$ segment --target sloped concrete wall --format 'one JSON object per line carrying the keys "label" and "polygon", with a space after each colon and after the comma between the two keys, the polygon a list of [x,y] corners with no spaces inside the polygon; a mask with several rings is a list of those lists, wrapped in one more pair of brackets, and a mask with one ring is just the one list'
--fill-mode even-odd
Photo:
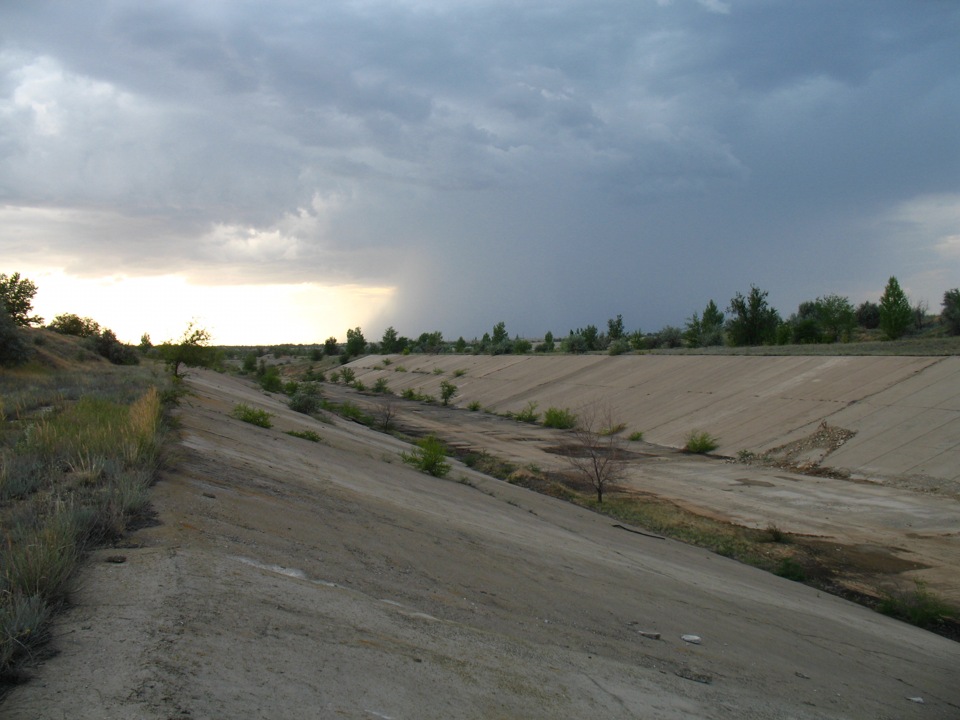
{"label": "sloped concrete wall", "polygon": [[608,404],[629,429],[643,431],[646,441],[681,448],[691,430],[705,430],[720,439],[719,453],[734,455],[741,450],[761,452],[812,434],[823,421],[856,432],[856,436],[827,458],[825,465],[875,477],[926,476],[960,482],[960,357],[797,357],[627,355],[623,356],[518,356],[369,356],[349,364],[369,388],[382,376],[396,394],[410,388],[439,398],[442,380],[455,383],[459,390],[452,404],[462,407],[477,401],[486,410],[500,413],[520,411],[533,401],[541,412],[550,407],[577,409],[593,402]]}

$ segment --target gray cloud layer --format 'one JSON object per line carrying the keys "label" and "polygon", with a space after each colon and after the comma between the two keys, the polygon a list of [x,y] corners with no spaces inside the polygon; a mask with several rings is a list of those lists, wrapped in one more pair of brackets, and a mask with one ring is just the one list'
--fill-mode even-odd
{"label": "gray cloud layer", "polygon": [[943,290],[960,284],[960,141],[960,8],[948,2],[645,2],[637,0],[574,2],[193,2],[24,3],[0,12],[0,251],[41,253],[80,274],[178,272],[211,282],[354,282],[397,286],[397,303],[381,321],[408,333],[439,327],[449,334],[479,334],[502,318],[513,333],[557,332],[622,313],[631,328],[678,324],[713,297],[721,304],[753,283],[770,290],[772,302],[788,315],[800,301],[831,292],[876,299],[890,273],[936,307]]}

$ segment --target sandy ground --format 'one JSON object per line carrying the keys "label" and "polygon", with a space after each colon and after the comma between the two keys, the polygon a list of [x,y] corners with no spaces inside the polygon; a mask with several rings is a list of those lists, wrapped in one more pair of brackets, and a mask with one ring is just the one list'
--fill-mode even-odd
{"label": "sandy ground", "polygon": [[[838,599],[694,548],[625,531],[600,516],[457,467],[446,480],[420,474],[400,463],[401,442],[348,423],[324,424],[290,411],[281,402],[233,378],[198,371],[189,381],[195,393],[184,401],[179,456],[154,489],[159,524],[132,534],[130,547],[96,552],[74,596],[74,605],[55,626],[54,656],[34,668],[30,679],[9,694],[0,708],[3,718],[624,718],[956,718],[960,713],[960,645]],[[753,478],[754,469],[742,467],[712,481],[718,497],[743,497],[745,507],[773,487],[740,482],[730,487],[730,477]],[[273,411],[275,428],[259,429],[228,417],[236,401]],[[530,445],[502,430],[484,440],[488,448]],[[284,430],[310,428],[324,437],[319,445],[283,434]],[[680,464],[677,476],[703,474],[702,466]],[[125,563],[105,562],[121,552]]]}

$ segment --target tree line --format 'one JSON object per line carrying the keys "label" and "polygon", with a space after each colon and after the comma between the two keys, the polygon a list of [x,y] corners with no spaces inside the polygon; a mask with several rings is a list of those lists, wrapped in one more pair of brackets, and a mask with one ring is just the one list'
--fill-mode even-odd
{"label": "tree line", "polygon": [[[536,345],[528,339],[509,335],[504,321],[498,322],[480,338],[445,340],[441,331],[425,332],[414,338],[402,337],[392,326],[387,328],[379,341],[368,341],[360,327],[347,329],[345,344],[330,336],[324,343],[309,347],[310,358],[318,360],[325,356],[337,356],[342,363],[364,354],[452,353],[498,354],[607,352],[612,355],[660,348],[770,345],[851,342],[859,337],[898,339],[909,333],[922,331],[930,320],[925,302],[911,303],[895,277],[890,277],[877,303],[866,301],[855,307],[846,297],[832,294],[801,303],[796,312],[785,318],[768,303],[768,292],[753,285],[746,294],[737,292],[723,311],[712,298],[701,312],[693,312],[682,328],[668,325],[656,332],[627,331],[622,314],[608,320],[604,330],[594,325],[569,330],[566,336],[557,337],[549,330]],[[44,327],[59,333],[83,338],[90,350],[117,364],[137,364],[141,355],[152,354],[167,362],[175,376],[182,364],[212,364],[215,360],[209,332],[191,323],[181,338],[154,346],[145,332],[138,347],[121,343],[113,332],[91,319],[64,312]],[[26,327],[43,325],[43,318],[32,314],[37,285],[17,273],[0,275],[0,365],[9,366],[27,362],[33,349],[20,330]],[[944,335],[960,335],[960,287],[945,291],[938,319]]]}
{"label": "tree line", "polygon": [[[890,277],[878,302],[866,301],[855,307],[847,297],[831,294],[800,303],[797,311],[785,318],[768,302],[768,292],[754,285],[746,294],[737,292],[723,311],[712,298],[701,312],[694,312],[682,328],[668,325],[656,332],[627,331],[621,314],[608,320],[605,330],[593,325],[569,330],[568,335],[558,338],[549,330],[535,346],[529,339],[509,336],[504,321],[497,322],[491,331],[469,342],[462,337],[453,342],[444,341],[442,332],[423,333],[417,338],[401,337],[393,327],[387,328],[380,342],[367,342],[360,327],[347,330],[347,343],[341,344],[333,336],[324,343],[323,354],[338,355],[343,362],[362,354],[433,353],[447,352],[485,354],[510,354],[563,352],[575,354],[602,351],[613,355],[661,348],[728,346],[747,346],[851,342],[859,338],[896,340],[911,332],[923,331],[930,321],[926,302],[912,304],[895,277]],[[960,335],[960,288],[944,292],[939,321],[946,335]]]}

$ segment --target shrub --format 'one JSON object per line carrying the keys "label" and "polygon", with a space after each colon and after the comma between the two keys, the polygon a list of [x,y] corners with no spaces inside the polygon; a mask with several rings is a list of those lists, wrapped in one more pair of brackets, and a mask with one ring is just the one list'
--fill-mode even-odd
{"label": "shrub", "polygon": [[472,401],[467,405],[467,409],[471,411],[479,411],[483,405],[478,401]]}
{"label": "shrub", "polygon": [[643,440],[643,431],[635,431],[629,435],[628,440],[634,442],[638,442]]}
{"label": "shrub", "polygon": [[453,374],[455,378],[458,378],[463,376],[466,374],[466,370],[462,369],[456,369]]}
{"label": "shrub", "polygon": [[355,371],[351,368],[345,368],[340,369],[340,379],[344,385],[350,385],[354,382],[356,378]]}
{"label": "shrub", "polygon": [[576,415],[567,408],[562,409],[551,407],[546,410],[544,416],[543,425],[546,427],[561,429],[569,429],[575,427],[576,423]]}
{"label": "shrub", "polygon": [[386,379],[382,377],[378,378],[373,387],[373,392],[380,394],[388,394],[391,392]]}
{"label": "shrub", "polygon": [[291,398],[289,402],[289,407],[296,412],[310,415],[317,412],[320,408],[321,399],[318,391],[311,385],[306,387],[300,387],[296,393]]}
{"label": "shrub", "polygon": [[452,467],[446,460],[446,450],[444,444],[436,436],[430,435],[417,441],[416,445],[410,453],[401,453],[401,457],[404,462],[411,465],[424,472],[436,477],[444,477]]}
{"label": "shrub", "polygon": [[686,444],[682,450],[689,453],[703,454],[711,452],[718,447],[718,440],[705,431],[692,431],[688,437]]}
{"label": "shrub", "polygon": [[280,392],[283,388],[283,381],[280,375],[279,370],[276,366],[269,366],[266,371],[260,379],[260,384],[263,389],[268,392]]}
{"label": "shrub", "polygon": [[539,417],[539,413],[535,412],[538,405],[539,404],[533,401],[529,401],[527,407],[514,415],[514,419],[520,422],[536,423]]}
{"label": "shrub", "polygon": [[140,363],[139,355],[133,347],[121,343],[110,329],[103,329],[102,331],[91,336],[86,341],[92,350],[113,364],[120,365],[135,365]]}
{"label": "shrub", "polygon": [[631,349],[629,341],[623,338],[620,338],[611,342],[608,347],[608,355],[615,356],[629,352]]}
{"label": "shrub", "polygon": [[954,335],[960,335],[960,288],[955,288],[945,292],[943,297],[941,318],[946,327],[949,334]]}
{"label": "shrub", "polygon": [[232,411],[232,416],[244,422],[265,428],[272,428],[271,414],[264,410],[251,407],[243,403],[238,403]]}
{"label": "shrub", "polygon": [[774,571],[776,575],[797,582],[802,582],[806,580],[806,573],[803,567],[798,561],[791,557],[786,557],[781,560]]}
{"label": "shrub", "polygon": [[363,412],[359,406],[349,401],[346,401],[337,406],[330,406],[335,413],[344,418],[365,425],[369,426],[373,425],[373,418],[367,414]]}
{"label": "shrub", "polygon": [[607,427],[601,428],[599,432],[600,436],[605,436],[616,435],[622,432],[626,429],[626,424],[621,422],[615,423]]}
{"label": "shrub", "polygon": [[22,364],[28,361],[34,351],[26,341],[22,332],[16,322],[4,309],[0,303],[0,366],[10,367]]}

